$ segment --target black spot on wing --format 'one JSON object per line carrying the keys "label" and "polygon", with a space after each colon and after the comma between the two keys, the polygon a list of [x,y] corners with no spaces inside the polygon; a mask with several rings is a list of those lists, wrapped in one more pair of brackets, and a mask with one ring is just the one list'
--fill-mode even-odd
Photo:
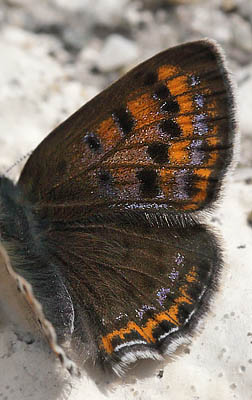
{"label": "black spot on wing", "polygon": [[153,95],[154,99],[159,100],[163,100],[168,98],[171,97],[170,91],[169,90],[167,86],[163,85],[159,85],[155,90],[154,94]]}
{"label": "black spot on wing", "polygon": [[123,135],[127,136],[131,131],[134,125],[134,119],[130,112],[127,108],[123,108],[123,107],[114,111],[112,114],[114,120],[118,126]]}
{"label": "black spot on wing", "polygon": [[136,176],[140,182],[140,192],[143,197],[147,198],[151,198],[156,197],[159,193],[159,188],[158,184],[157,173],[155,170],[144,168],[137,173]]}
{"label": "black spot on wing", "polygon": [[95,152],[101,149],[101,145],[99,137],[94,133],[89,133],[84,136],[84,141],[89,147],[89,149]]}
{"label": "black spot on wing", "polygon": [[174,99],[171,98],[166,101],[163,102],[160,108],[161,112],[167,113],[165,112],[173,113],[177,113],[181,110],[180,109],[178,102]]}
{"label": "black spot on wing", "polygon": [[167,163],[168,159],[168,145],[161,143],[154,143],[150,145],[149,144],[147,151],[147,152],[154,162],[161,164]]}
{"label": "black spot on wing", "polygon": [[160,103],[160,108],[161,112],[177,113],[181,110],[177,101],[171,94],[169,89],[166,85],[162,84],[160,84],[155,87],[154,91],[153,96],[154,99],[159,101]]}
{"label": "black spot on wing", "polygon": [[181,129],[178,124],[171,119],[165,119],[164,121],[163,119],[159,125],[159,129],[162,134],[166,134],[164,135],[170,136],[171,139],[180,137],[182,133]]}

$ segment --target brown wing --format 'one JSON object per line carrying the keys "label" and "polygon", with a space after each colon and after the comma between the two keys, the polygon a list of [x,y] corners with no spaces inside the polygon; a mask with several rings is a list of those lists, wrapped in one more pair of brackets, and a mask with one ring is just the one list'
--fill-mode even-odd
{"label": "brown wing", "polygon": [[[56,267],[47,278],[48,282],[44,289],[45,297],[41,286],[35,296],[41,299],[47,320],[52,322],[60,339],[67,343],[67,350],[69,355],[69,343],[73,353],[73,360],[82,362],[90,357],[104,367],[121,374],[131,362],[143,358],[159,358],[174,351],[174,345],[185,335],[190,333],[202,314],[208,309],[209,299],[216,288],[221,264],[221,256],[215,237],[205,227],[192,224],[186,227],[171,227],[163,217],[147,218],[141,215],[130,214],[75,224],[62,224],[51,227],[47,237],[50,260]],[[74,318],[73,322],[68,311],[69,296],[73,304]],[[43,283],[43,269],[39,269],[37,273]],[[69,325],[74,325],[74,330],[67,332]],[[54,314],[57,308],[64,312]],[[53,307],[50,300],[54,301]]]}
{"label": "brown wing", "polygon": [[155,211],[157,207],[161,210],[178,213],[185,213],[199,210],[210,204],[217,196],[223,176],[231,160],[234,134],[233,111],[233,97],[222,58],[216,45],[207,41],[199,41],[173,48],[159,54],[138,66],[84,106],[56,129],[39,145],[28,161],[21,175],[19,183],[24,186],[27,195],[35,201],[42,214],[50,217],[54,220],[75,220],[85,215],[110,212],[116,210],[142,208]]}
{"label": "brown wing", "polygon": [[127,363],[137,358],[159,357],[174,345],[173,339],[189,331],[204,310],[216,282],[221,259],[215,237],[205,227],[193,222],[188,214],[210,205],[218,195],[223,177],[232,158],[234,134],[233,111],[233,98],[226,72],[218,48],[211,42],[199,41],[174,48],[161,53],[137,67],[78,111],[49,135],[32,154],[21,175],[19,183],[31,203],[32,213],[42,231],[38,239],[35,226],[31,232],[27,247],[35,261],[27,269],[23,264],[15,269],[33,284],[35,296],[41,301],[47,319],[53,323],[59,338],[67,338],[70,343],[87,347],[89,355],[108,363],[118,374]]}

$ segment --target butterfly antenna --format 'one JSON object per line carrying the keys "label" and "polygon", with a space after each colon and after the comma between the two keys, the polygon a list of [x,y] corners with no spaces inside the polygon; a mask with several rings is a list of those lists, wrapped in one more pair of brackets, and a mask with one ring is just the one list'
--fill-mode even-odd
{"label": "butterfly antenna", "polygon": [[19,158],[13,165],[6,170],[5,170],[4,174],[8,174],[11,170],[19,164],[26,159],[32,154],[33,150],[31,151],[30,151],[24,155]]}

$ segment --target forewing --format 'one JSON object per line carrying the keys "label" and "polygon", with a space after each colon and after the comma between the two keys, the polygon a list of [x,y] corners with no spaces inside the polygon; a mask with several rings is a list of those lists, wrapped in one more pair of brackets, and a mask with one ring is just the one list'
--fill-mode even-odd
{"label": "forewing", "polygon": [[199,210],[210,204],[217,196],[223,176],[232,158],[232,146],[234,134],[233,111],[233,97],[222,58],[216,45],[207,41],[199,41],[169,49],[138,66],[88,103],[52,132],[38,147],[29,159],[20,177],[20,182],[29,198],[36,202],[42,213],[54,220],[76,220],[83,216],[125,209],[144,209],[185,213]]}

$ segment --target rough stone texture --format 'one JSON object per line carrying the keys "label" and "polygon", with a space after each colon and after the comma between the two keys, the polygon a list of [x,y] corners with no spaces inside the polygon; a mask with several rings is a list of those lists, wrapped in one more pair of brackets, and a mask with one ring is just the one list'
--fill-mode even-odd
{"label": "rough stone texture", "polygon": [[[132,66],[161,50],[178,43],[208,36],[219,41],[225,51],[238,88],[238,104],[241,133],[240,158],[237,154],[238,165],[226,192],[223,206],[215,212],[212,223],[222,232],[226,256],[220,289],[213,301],[212,310],[202,322],[199,331],[192,340],[192,345],[181,350],[181,354],[175,361],[164,364],[163,378],[158,372],[161,366],[151,362],[142,362],[120,381],[112,383],[105,382],[102,376],[89,377],[84,374],[80,380],[72,380],[59,366],[45,342],[31,322],[32,318],[20,296],[2,268],[0,274],[0,398],[11,400],[46,399],[63,399],[76,400],[85,398],[100,399],[110,398],[141,399],[211,400],[252,399],[252,323],[251,310],[252,298],[251,283],[252,229],[246,222],[252,208],[252,48],[252,10],[250,1],[242,0],[176,1],[160,1],[140,0],[136,1],[100,0],[46,0],[36,3],[32,0],[2,0],[0,14],[0,85],[0,167],[3,172],[36,146],[52,128]],[[111,35],[120,35],[121,41],[129,40],[135,50],[135,57],[118,64],[112,60],[109,68],[102,68],[102,52]],[[9,176],[17,177],[22,166],[22,162],[10,171]]]}
{"label": "rough stone texture", "polygon": [[112,71],[123,67],[124,65],[128,65],[136,60],[138,56],[138,49],[136,45],[132,41],[128,40],[117,34],[110,34],[106,40],[103,47],[100,52],[97,64],[97,66],[101,72],[107,72]]}

